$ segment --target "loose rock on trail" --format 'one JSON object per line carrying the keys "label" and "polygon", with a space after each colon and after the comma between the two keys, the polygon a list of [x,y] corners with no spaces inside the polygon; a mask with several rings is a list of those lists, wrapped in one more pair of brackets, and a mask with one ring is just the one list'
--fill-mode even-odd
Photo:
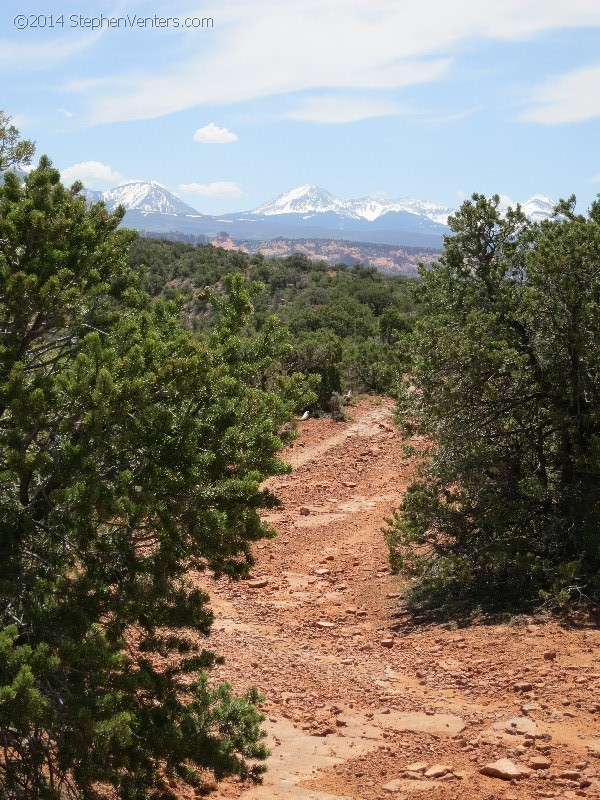
{"label": "loose rock on trail", "polygon": [[391,403],[370,398],[351,406],[349,421],[309,420],[299,423],[300,436],[284,453],[294,472],[267,482],[284,504],[266,517],[278,529],[278,537],[255,546],[256,565],[250,580],[235,584],[225,581],[208,583],[215,619],[215,648],[226,660],[213,674],[213,680],[229,680],[238,692],[256,684],[267,698],[263,705],[271,755],[263,785],[254,786],[226,780],[211,797],[250,800],[377,800],[427,797],[436,800],[527,800],[535,798],[600,798],[600,634],[594,626],[563,627],[551,619],[524,616],[502,622],[416,626],[400,607],[401,580],[389,574],[382,528],[384,518],[398,506],[415,466],[404,454],[401,432],[390,422]]}

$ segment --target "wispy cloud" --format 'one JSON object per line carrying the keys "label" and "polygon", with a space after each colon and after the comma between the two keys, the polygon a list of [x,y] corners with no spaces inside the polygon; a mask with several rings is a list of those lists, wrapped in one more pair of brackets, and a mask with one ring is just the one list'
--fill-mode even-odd
{"label": "wispy cloud", "polygon": [[78,163],[61,170],[61,177],[64,183],[69,185],[78,180],[82,181],[86,187],[94,189],[99,188],[105,188],[110,185],[125,181],[123,175],[109,166],[97,161],[87,161]]}
{"label": "wispy cloud", "polygon": [[403,107],[398,103],[366,97],[356,97],[345,95],[329,95],[305,98],[298,102],[296,108],[283,114],[284,118],[315,123],[330,124],[339,124],[353,122],[375,117],[388,116],[405,113]]}
{"label": "wispy cloud", "polygon": [[211,144],[224,144],[234,142],[238,140],[238,136],[234,133],[225,127],[220,127],[213,123],[210,123],[196,130],[193,136],[193,140],[197,142]]}
{"label": "wispy cloud", "polygon": [[600,116],[600,64],[573,71],[559,76],[553,81],[535,90],[532,95],[532,105],[522,115],[522,119],[548,125],[579,122]]}
{"label": "wispy cloud", "polygon": [[184,193],[196,194],[201,196],[210,197],[223,197],[234,198],[243,196],[243,192],[239,184],[235,182],[220,181],[207,184],[195,183],[180,184],[178,188],[179,192]]}
{"label": "wispy cloud", "polygon": [[[325,5],[319,0],[299,0],[285,5],[278,0],[229,0],[226,5],[210,0],[202,9],[202,16],[213,16],[216,22],[199,53],[163,68],[141,72],[116,74],[109,80],[71,83],[71,90],[88,93],[90,120],[100,122],[152,118],[203,105],[223,105],[294,92],[327,90],[333,92],[393,90],[442,78],[466,42],[486,40],[525,40],[551,29],[600,25],[600,4],[595,0],[571,0],[567,3],[538,0],[465,0],[457,5],[443,0],[424,0],[410,5],[386,0],[331,0]],[[312,121],[323,121],[323,114],[316,108]],[[310,107],[304,113],[310,117]]]}
{"label": "wispy cloud", "polygon": [[0,40],[0,69],[7,73],[15,73],[34,72],[47,69],[82,52],[95,44],[102,35],[101,30],[95,33],[77,37],[62,37],[52,41],[34,43],[23,41],[16,43],[12,41]]}

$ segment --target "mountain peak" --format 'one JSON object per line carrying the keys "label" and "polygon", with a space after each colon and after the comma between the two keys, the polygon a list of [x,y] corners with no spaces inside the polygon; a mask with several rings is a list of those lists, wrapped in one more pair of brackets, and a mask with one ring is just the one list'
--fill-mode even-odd
{"label": "mountain peak", "polygon": [[260,206],[250,213],[258,215],[269,216],[285,214],[297,214],[306,219],[321,214],[332,213],[344,220],[371,222],[388,213],[407,213],[416,217],[421,216],[434,223],[446,225],[448,215],[454,210],[439,203],[409,199],[389,200],[362,197],[358,199],[342,200],[323,188],[312,184],[305,184],[288,190],[272,200]]}
{"label": "mountain peak", "polygon": [[132,181],[118,186],[102,193],[101,198],[110,210],[121,204],[128,210],[138,211],[145,214],[150,213],[157,213],[177,215],[198,215],[197,211],[179,199],[160,184],[154,181]]}
{"label": "mountain peak", "polygon": [[536,194],[522,204],[523,213],[532,221],[537,222],[547,219],[552,219],[554,216],[554,209],[557,202],[546,195],[540,194]]}
{"label": "mountain peak", "polygon": [[322,213],[333,212],[345,217],[354,216],[349,211],[346,204],[330,192],[318,186],[311,184],[306,184],[290,189],[252,211],[253,214],[268,216],[283,214],[300,214],[311,215]]}

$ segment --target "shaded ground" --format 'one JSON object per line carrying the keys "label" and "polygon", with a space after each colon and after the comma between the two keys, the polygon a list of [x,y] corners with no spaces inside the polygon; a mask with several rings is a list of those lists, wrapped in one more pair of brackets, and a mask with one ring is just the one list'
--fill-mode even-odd
{"label": "shaded ground", "polygon": [[[254,579],[240,584],[211,583],[217,649],[226,659],[213,678],[230,680],[239,692],[254,683],[268,696],[264,705],[272,754],[264,785],[254,787],[226,781],[212,797],[251,800],[364,800],[430,797],[434,800],[600,797],[600,632],[592,626],[566,629],[551,619],[520,617],[498,624],[414,627],[401,611],[400,579],[389,575],[381,527],[383,518],[397,505],[410,477],[411,465],[403,454],[401,436],[389,420],[390,403],[365,399],[352,408],[348,423],[335,423],[328,419],[300,422],[300,437],[286,452],[294,473],[270,481],[284,505],[269,517],[280,533],[276,539],[258,545]],[[480,774],[480,768],[499,759],[509,759],[519,777],[510,781]]]}

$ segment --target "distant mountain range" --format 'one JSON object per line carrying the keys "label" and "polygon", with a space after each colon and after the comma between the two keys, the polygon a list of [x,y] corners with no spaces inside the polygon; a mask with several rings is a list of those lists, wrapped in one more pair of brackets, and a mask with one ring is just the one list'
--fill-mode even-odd
{"label": "distant mountain range", "polygon": [[[441,248],[444,236],[450,232],[446,222],[455,209],[434,202],[407,198],[387,200],[366,197],[354,200],[343,200],[324,189],[308,184],[291,189],[253,210],[216,216],[201,214],[156,182],[130,182],[104,192],[85,191],[90,201],[102,200],[110,210],[121,204],[128,210],[122,225],[152,233],[176,233],[212,237],[224,232],[234,239],[259,240],[266,241],[281,237],[293,239],[327,239],[403,246]],[[549,218],[555,205],[552,199],[543,195],[536,195],[522,204],[523,211],[532,221]],[[502,197],[502,208],[515,204],[508,198]]]}

